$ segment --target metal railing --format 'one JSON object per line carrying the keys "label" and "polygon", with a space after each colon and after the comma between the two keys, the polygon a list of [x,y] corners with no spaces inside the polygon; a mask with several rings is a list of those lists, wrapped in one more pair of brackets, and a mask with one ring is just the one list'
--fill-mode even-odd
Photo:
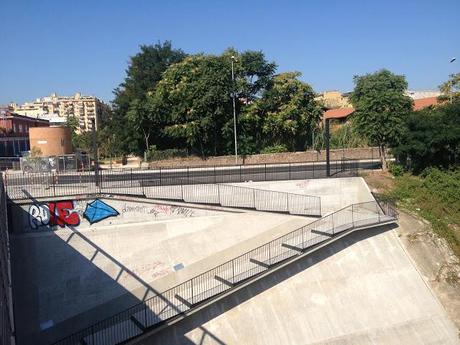
{"label": "metal railing", "polygon": [[162,293],[67,337],[55,343],[56,345],[93,344],[116,344],[126,341],[160,325],[165,321],[189,311],[202,303],[227,291],[252,278],[275,267],[282,262],[299,255],[319,244],[331,239],[344,232],[391,222],[397,220],[397,213],[392,206],[384,202],[371,201],[348,206],[247,252],[229,261],[215,267]]}
{"label": "metal railing", "polygon": [[142,181],[142,194],[148,198],[158,199],[179,200],[186,202],[193,203],[215,204],[225,207],[250,208],[262,211],[281,212],[285,212],[296,215],[321,216],[321,197],[298,194],[268,190],[260,189],[256,186],[253,188],[237,186],[225,184],[193,184],[167,185],[163,186],[157,181]]}
{"label": "metal railing", "polygon": [[13,312],[12,307],[11,275],[10,260],[8,227],[6,201],[6,196],[1,175],[0,177],[0,344],[11,344],[14,332]]}
{"label": "metal railing", "polygon": [[[322,178],[326,177],[326,170],[324,162],[310,162],[306,163],[270,164],[222,167],[217,166],[194,168],[188,167],[171,169],[129,170],[118,171],[114,170],[101,170],[96,176],[94,172],[67,173],[61,172],[27,173],[13,173],[5,174],[5,183],[9,199],[15,200],[45,197],[58,197],[106,193],[136,195],[144,195],[143,187],[152,182],[156,185],[165,186],[169,185],[230,183],[250,181],[266,181]],[[338,161],[331,161],[331,177],[353,176],[357,175],[357,162],[353,160],[342,160]]]}

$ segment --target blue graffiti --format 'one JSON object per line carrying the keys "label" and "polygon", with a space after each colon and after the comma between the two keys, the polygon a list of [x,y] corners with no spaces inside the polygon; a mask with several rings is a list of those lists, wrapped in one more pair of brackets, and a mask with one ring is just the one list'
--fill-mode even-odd
{"label": "blue graffiti", "polygon": [[84,217],[88,220],[90,224],[96,223],[107,218],[117,216],[119,215],[119,212],[109,205],[99,199],[95,199],[95,200],[87,204],[86,208],[83,214]]}

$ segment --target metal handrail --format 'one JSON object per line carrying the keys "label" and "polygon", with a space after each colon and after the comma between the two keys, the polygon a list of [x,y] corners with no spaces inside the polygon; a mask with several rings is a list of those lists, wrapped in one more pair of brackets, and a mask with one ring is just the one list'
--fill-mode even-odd
{"label": "metal handrail", "polygon": [[113,340],[120,342],[136,337],[147,330],[152,329],[165,321],[192,309],[251,278],[274,267],[292,257],[301,254],[306,250],[332,238],[337,234],[356,229],[396,221],[397,213],[394,207],[385,202],[370,201],[347,206],[309,224],[276,238],[269,242],[253,249],[165,291],[76,333],[62,339],[54,344],[58,345],[77,344],[83,339],[89,337],[85,342],[93,344],[106,343]]}
{"label": "metal handrail", "polygon": [[[164,186],[159,184],[157,180],[153,180],[154,184],[150,186],[150,179],[141,181],[142,194],[149,198],[157,199],[180,200],[193,203],[216,204],[226,207],[252,208],[262,211],[287,212],[291,214],[313,216],[321,216],[321,198],[317,196],[295,193],[248,187],[225,184],[189,184],[187,180],[183,180],[180,185]],[[146,189],[151,187],[153,190]],[[195,198],[196,194],[200,196]]]}

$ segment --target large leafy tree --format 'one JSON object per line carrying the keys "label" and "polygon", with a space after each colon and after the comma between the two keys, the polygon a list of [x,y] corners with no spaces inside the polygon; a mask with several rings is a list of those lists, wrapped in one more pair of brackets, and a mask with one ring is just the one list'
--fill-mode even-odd
{"label": "large leafy tree", "polygon": [[451,104],[447,104],[434,108],[428,108],[413,112],[405,119],[405,131],[400,141],[393,149],[394,154],[398,157],[400,161],[410,168],[415,172],[420,172],[425,168],[431,166],[446,167],[459,163],[460,153],[460,100],[456,100]]}
{"label": "large leafy tree", "polygon": [[[164,135],[176,140],[179,145],[203,156],[220,154],[227,152],[233,152],[233,121],[231,95],[235,92],[236,106],[238,114],[261,93],[268,87],[276,66],[266,61],[262,52],[247,51],[242,53],[229,49],[220,56],[206,55],[202,54],[188,57],[180,63],[171,66],[165,73],[154,94],[150,98],[150,104],[160,114],[165,125],[162,131]],[[235,83],[231,77],[231,70],[232,56],[234,60]],[[240,141],[244,137],[240,132]]]}
{"label": "large leafy tree", "polygon": [[[161,80],[163,72],[170,66],[175,63],[182,61],[185,55],[181,50],[172,48],[171,42],[167,41],[153,45],[144,45],[140,46],[140,52],[131,58],[126,74],[125,80],[114,90],[115,98],[113,102],[113,116],[110,124],[112,135],[116,137],[114,144],[118,143],[119,148],[125,153],[132,152],[140,153],[142,148],[147,149],[150,143],[152,137],[151,132],[154,127],[155,121],[152,117],[153,112],[146,110],[147,95],[155,90],[157,83]],[[155,142],[159,147],[163,146],[161,142]]]}
{"label": "large leafy tree", "polygon": [[315,100],[315,94],[311,86],[299,80],[300,72],[289,72],[276,75],[273,79],[272,86],[263,93],[262,97],[253,103],[243,119],[243,123],[249,127],[257,142],[264,146],[269,146],[284,145],[290,150],[301,150],[305,149],[312,132],[316,127],[320,120],[322,110]]}
{"label": "large leafy tree", "polygon": [[355,87],[350,99],[355,109],[352,119],[353,123],[357,132],[367,138],[371,144],[376,145],[380,148],[383,168],[386,168],[386,160],[385,151],[389,146],[394,145],[400,142],[404,128],[404,120],[411,111],[412,105],[412,100],[404,94],[407,87],[407,83],[404,76],[400,75],[396,75],[385,69],[373,73],[354,77]]}

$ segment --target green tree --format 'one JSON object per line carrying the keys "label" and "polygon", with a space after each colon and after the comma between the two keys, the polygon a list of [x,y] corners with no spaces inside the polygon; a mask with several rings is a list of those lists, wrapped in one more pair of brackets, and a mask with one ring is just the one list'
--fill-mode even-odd
{"label": "green tree", "polygon": [[397,144],[401,139],[404,128],[404,118],[410,113],[412,106],[412,100],[404,94],[407,87],[407,83],[404,76],[400,75],[396,75],[384,69],[372,74],[367,74],[363,76],[354,76],[355,87],[350,99],[355,109],[352,118],[357,133],[367,138],[372,145],[378,145],[381,153],[382,161],[382,167],[386,170],[386,150],[389,146]]}
{"label": "green tree", "polygon": [[451,100],[460,99],[460,73],[456,73],[449,76],[449,80],[448,80],[439,86],[439,88],[442,94],[441,99],[442,100]]}
{"label": "green tree", "polygon": [[[297,79],[301,74],[298,72],[289,72],[279,74],[274,77],[272,87],[266,90],[263,94],[261,98],[254,102],[248,111],[249,116],[248,119],[244,118],[244,121],[250,122],[254,131],[260,124],[262,138],[256,136],[256,140],[264,146],[284,145],[291,151],[305,149],[311,137],[311,133],[317,126],[320,120],[322,111],[315,99],[315,94],[311,86]],[[253,126],[252,122],[258,123]]]}
{"label": "green tree", "polygon": [[[255,52],[249,51],[240,53],[232,49],[229,49],[219,56],[201,54],[189,57],[180,63],[171,66],[165,72],[154,94],[149,97],[150,108],[155,110],[155,114],[163,114],[154,120],[158,127],[164,124],[163,130],[158,134],[168,137],[175,142],[177,148],[186,148],[203,156],[221,154],[227,152],[233,152],[233,128],[232,93],[235,92],[237,113],[242,114],[249,103],[270,84],[270,80],[276,66],[266,61],[262,52]],[[231,78],[231,69],[232,55],[237,60],[234,64],[235,84]],[[245,142],[245,134],[238,130],[240,146]]]}
{"label": "green tree", "polygon": [[[150,144],[150,123],[149,118],[151,114],[146,109],[146,98],[149,92],[153,92],[157,84],[161,79],[164,71],[173,64],[182,61],[185,56],[184,52],[180,50],[172,48],[171,42],[167,41],[153,45],[140,45],[140,52],[131,58],[126,74],[125,81],[114,90],[115,98],[113,102],[113,116],[110,122],[111,131],[116,137],[114,144],[118,144],[119,150],[125,153],[139,153],[147,149]],[[162,143],[156,143],[160,148]]]}
{"label": "green tree", "polygon": [[433,166],[445,168],[459,163],[460,153],[460,100],[456,100],[451,104],[447,104],[431,109],[428,108],[413,112],[405,118],[405,131],[400,141],[392,150],[393,152],[404,165],[410,168],[416,173],[420,172],[426,168]]}

